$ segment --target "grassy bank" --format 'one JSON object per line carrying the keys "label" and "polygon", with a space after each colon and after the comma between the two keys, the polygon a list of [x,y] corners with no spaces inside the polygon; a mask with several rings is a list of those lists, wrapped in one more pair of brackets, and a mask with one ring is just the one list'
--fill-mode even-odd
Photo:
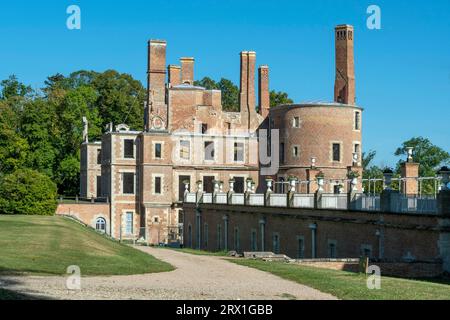
{"label": "grassy bank", "polygon": [[300,266],[281,262],[267,262],[260,260],[249,260],[245,259],[233,260],[230,259],[231,262],[265,271],[289,280],[314,288],[323,292],[332,294],[340,299],[351,300],[392,300],[396,299],[407,300],[450,299],[450,281],[435,282],[403,279],[381,276],[381,290],[369,290],[367,287],[367,278],[365,275],[341,271]]}
{"label": "grassy bank", "polygon": [[70,220],[60,217],[22,216],[8,216],[0,215],[0,273],[16,273],[65,274],[68,266],[75,265],[80,267],[82,275],[126,275],[168,271],[173,270],[172,266],[138,250],[111,240]]}

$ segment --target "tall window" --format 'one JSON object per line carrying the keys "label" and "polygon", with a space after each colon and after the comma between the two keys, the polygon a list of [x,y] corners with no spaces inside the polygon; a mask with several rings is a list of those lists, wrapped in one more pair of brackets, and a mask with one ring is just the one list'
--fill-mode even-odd
{"label": "tall window", "polygon": [[97,231],[104,233],[106,232],[106,220],[103,218],[97,218],[96,222],[96,226],[95,227]]}
{"label": "tall window", "polygon": [[206,141],[204,144],[204,154],[205,160],[214,160],[215,153],[214,146],[214,142],[212,141]]}
{"label": "tall window", "polygon": [[202,134],[206,134],[208,129],[208,125],[206,123],[202,123],[201,126],[201,132]]}
{"label": "tall window", "polygon": [[184,199],[185,186],[184,182],[187,181],[189,185],[188,191],[189,191],[191,186],[190,183],[190,176],[180,175],[182,176],[179,176],[179,196],[179,201],[183,201]]}
{"label": "tall window", "polygon": [[304,238],[302,237],[298,237],[298,242],[297,255],[298,259],[303,259],[304,257]]}
{"label": "tall window", "polygon": [[354,122],[355,130],[360,130],[360,121],[361,115],[359,111],[356,111],[355,114],[355,118]]}
{"label": "tall window", "polygon": [[162,158],[162,147],[161,143],[156,143],[154,147],[155,148],[154,152],[155,156],[155,158],[160,159]]}
{"label": "tall window", "polygon": [[161,179],[162,181],[161,177],[154,177],[154,188],[155,194],[159,194],[163,193],[161,192],[162,186]]}
{"label": "tall window", "polygon": [[128,139],[124,140],[124,158],[130,159],[128,158],[134,158],[134,140],[133,140]]}
{"label": "tall window", "polygon": [[213,182],[215,178],[214,176],[204,176],[203,179],[203,184],[204,192],[207,193],[212,193],[214,188],[213,183]]}
{"label": "tall window", "polygon": [[125,223],[125,234],[128,235],[132,235],[133,233],[133,212],[126,212]]}
{"label": "tall window", "polygon": [[286,144],[282,143],[280,145],[280,156],[279,154],[280,163],[285,163],[285,145]]}
{"label": "tall window", "polygon": [[299,148],[298,146],[294,146],[293,149],[293,156],[294,158],[298,158],[299,154]]}
{"label": "tall window", "polygon": [[135,174],[133,173],[123,173],[123,194],[134,194],[134,182]]}
{"label": "tall window", "polygon": [[279,254],[280,250],[280,244],[279,235],[278,233],[274,233],[273,236],[273,251],[275,254]]}
{"label": "tall window", "polygon": [[293,127],[295,128],[299,128],[300,126],[300,118],[298,117],[294,117],[293,120]]}
{"label": "tall window", "polygon": [[333,161],[339,161],[341,160],[340,149],[340,144],[338,143],[333,143],[332,148],[332,155]]}
{"label": "tall window", "polygon": [[97,152],[97,164],[101,164],[102,157],[101,154],[101,149],[98,149]]}
{"label": "tall window", "polygon": [[186,140],[181,140],[180,143],[180,158],[183,159],[187,160],[190,159],[190,141]]}
{"label": "tall window", "polygon": [[360,153],[360,144],[355,144],[354,147],[354,152],[358,154]]}
{"label": "tall window", "polygon": [[251,233],[251,250],[253,251],[257,251],[257,234],[256,230],[252,230]]}
{"label": "tall window", "polygon": [[236,162],[240,162],[244,161],[244,144],[242,143],[234,143],[234,161]]}

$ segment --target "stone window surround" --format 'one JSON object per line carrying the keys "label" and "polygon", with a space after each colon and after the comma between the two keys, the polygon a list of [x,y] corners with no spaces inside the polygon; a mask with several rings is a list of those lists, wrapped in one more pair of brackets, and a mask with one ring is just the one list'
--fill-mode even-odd
{"label": "stone window surround", "polygon": [[[244,141],[240,141],[236,137],[232,143],[232,148],[233,152],[231,154],[230,152],[232,163],[237,164],[244,164],[246,161],[246,152],[247,150],[245,140]],[[235,161],[234,158],[235,146],[236,142],[238,144],[242,144],[242,152],[243,158],[244,159]]]}
{"label": "stone window surround", "polygon": [[[165,178],[164,180],[165,175],[163,174],[156,173],[152,173],[151,178],[152,176],[151,184],[152,182],[152,188],[151,186],[152,191],[152,195],[157,196],[161,196],[164,194]],[[156,193],[155,190],[155,178],[157,177],[161,178],[161,193]]]}
{"label": "stone window surround", "polygon": [[[344,151],[343,153],[344,148],[343,141],[330,141],[330,150],[329,159],[331,163],[343,163],[343,159]],[[340,146],[340,160],[338,161],[334,161],[333,158],[333,145],[335,144],[339,144]]]}
{"label": "stone window surround", "polygon": [[[292,148],[292,154],[291,154],[294,159],[298,159],[300,156],[300,146],[298,145],[293,145]],[[297,148],[297,155],[295,155],[295,148]]]}
{"label": "stone window surround", "polygon": [[[202,140],[202,144],[203,162],[205,163],[212,164],[210,163],[215,163],[217,160],[217,143],[216,139],[204,139]],[[205,143],[207,143],[208,142],[212,142],[213,144],[214,155],[213,159],[206,159],[205,147]]]}
{"label": "stone window surround", "polygon": [[[164,141],[152,141],[152,159],[155,160],[164,160],[164,157],[165,145]],[[159,158],[156,157],[156,144],[160,144],[161,146],[161,157]]]}
{"label": "stone window surround", "polygon": [[[196,184],[195,177],[195,173],[190,172],[186,171],[176,171],[175,174],[174,184],[176,195],[176,199],[179,199],[179,191],[178,184],[180,175],[181,176],[190,176],[190,185],[189,187],[191,191],[192,192],[196,191]],[[200,179],[203,180],[203,179],[204,178]]]}
{"label": "stone window surround", "polygon": [[[299,116],[293,116],[292,121],[292,128],[297,128],[295,129],[301,128],[301,120]],[[298,123],[296,123],[297,121],[298,118]]]}
{"label": "stone window surround", "polygon": [[101,218],[105,220],[105,232],[107,235],[108,231],[108,219],[104,214],[100,213],[97,214],[92,217],[91,221],[91,225],[95,230],[96,228],[96,223],[99,218]]}
{"label": "stone window surround", "polygon": [[[189,162],[192,158],[192,154],[193,150],[192,145],[193,145],[192,140],[190,137],[181,137],[177,142],[177,153],[179,161],[184,162]],[[189,153],[188,158],[182,158],[181,155],[181,141],[188,141],[189,143]]]}
{"label": "stone window surround", "polygon": [[358,145],[359,145],[358,159],[358,163],[359,161],[361,164],[362,159],[362,155],[361,157],[362,151],[361,142],[359,141],[353,141],[352,144],[353,146],[352,151],[355,152],[355,146]]}
{"label": "stone window surround", "polygon": [[[136,170],[134,169],[120,169],[122,170],[118,170],[119,176],[119,195],[125,195],[127,196],[136,195],[137,187],[137,185],[136,180],[137,182],[136,176],[137,178]],[[126,193],[123,193],[123,173],[134,173],[134,193],[130,194]]]}
{"label": "stone window surround", "polygon": [[[121,136],[119,137],[120,143],[120,151],[121,149],[120,155],[118,159],[124,161],[122,160],[129,161],[135,161],[137,158],[137,141],[136,137],[132,136]],[[133,146],[133,151],[134,157],[132,158],[125,158],[124,154],[125,146],[125,140],[132,140],[134,141]]]}

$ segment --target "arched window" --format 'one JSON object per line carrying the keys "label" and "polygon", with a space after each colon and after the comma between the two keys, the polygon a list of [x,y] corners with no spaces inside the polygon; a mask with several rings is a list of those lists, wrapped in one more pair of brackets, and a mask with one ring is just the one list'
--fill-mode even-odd
{"label": "arched window", "polygon": [[97,218],[96,222],[96,226],[95,227],[97,231],[104,233],[106,232],[106,220],[103,218]]}

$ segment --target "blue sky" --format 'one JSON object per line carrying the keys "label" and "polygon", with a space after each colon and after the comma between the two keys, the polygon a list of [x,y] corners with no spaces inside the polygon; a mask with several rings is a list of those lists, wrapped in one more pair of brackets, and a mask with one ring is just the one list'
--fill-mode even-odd
{"label": "blue sky", "polygon": [[[256,50],[258,64],[268,64],[271,69],[271,88],[288,92],[296,102],[315,100],[331,101],[333,97],[334,69],[334,25],[345,23],[355,25],[356,88],[358,104],[364,107],[364,149],[378,151],[376,163],[382,165],[393,165],[398,159],[392,154],[402,141],[418,135],[430,138],[432,142],[449,151],[450,85],[450,0],[420,1],[416,0],[372,1],[338,0],[296,1],[196,0],[184,1],[170,0],[86,1],[2,1],[0,5],[0,80],[16,73],[20,80],[37,88],[41,88],[46,77],[59,72],[65,74],[81,69],[101,71],[111,69],[128,73],[145,83],[147,40],[151,38],[168,40],[168,63],[177,64],[180,56],[192,56],[196,57],[195,74],[197,79],[207,76],[217,79],[224,77],[239,83],[239,52],[243,50]],[[80,5],[82,15],[82,30],[68,30],[66,26],[66,8],[72,4]],[[382,15],[382,30],[370,30],[366,28],[367,7],[372,4],[379,5]]]}

